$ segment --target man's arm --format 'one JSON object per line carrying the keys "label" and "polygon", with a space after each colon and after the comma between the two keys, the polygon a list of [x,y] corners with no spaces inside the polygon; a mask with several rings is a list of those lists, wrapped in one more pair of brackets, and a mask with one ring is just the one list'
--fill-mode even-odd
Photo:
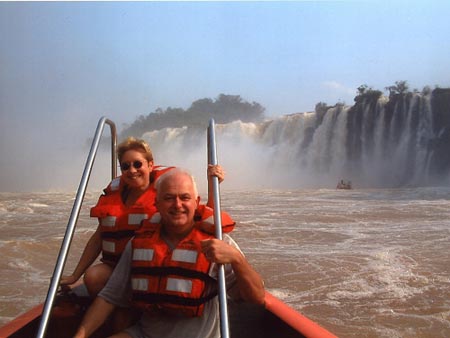
{"label": "man's arm", "polygon": [[236,247],[217,239],[210,239],[201,242],[203,252],[210,261],[219,264],[229,264],[232,266],[236,279],[236,283],[241,297],[244,301],[262,305],[264,304],[265,291],[263,281],[261,277],[248,262],[244,256]]}
{"label": "man's arm", "polygon": [[96,297],[96,298],[86,313],[81,324],[80,325],[74,338],[84,338],[88,337],[98,329],[106,320],[116,307],[112,304],[100,297]]}

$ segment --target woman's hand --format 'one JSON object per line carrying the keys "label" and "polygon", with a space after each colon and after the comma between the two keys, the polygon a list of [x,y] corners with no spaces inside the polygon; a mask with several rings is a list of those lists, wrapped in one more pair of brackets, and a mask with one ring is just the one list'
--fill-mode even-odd
{"label": "woman's hand", "polygon": [[60,285],[64,286],[65,285],[70,285],[75,283],[79,279],[72,275],[68,276],[62,276],[60,280]]}
{"label": "woman's hand", "polygon": [[208,178],[210,178],[214,176],[218,177],[219,183],[223,182],[225,177],[225,172],[223,169],[220,165],[211,165],[211,163],[208,167],[207,174],[208,172]]}

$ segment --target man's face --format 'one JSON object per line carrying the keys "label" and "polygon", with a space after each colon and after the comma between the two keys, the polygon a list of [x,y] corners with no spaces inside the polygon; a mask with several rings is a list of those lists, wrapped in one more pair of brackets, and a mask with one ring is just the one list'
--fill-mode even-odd
{"label": "man's face", "polygon": [[179,237],[187,235],[193,226],[194,222],[194,214],[198,204],[198,199],[195,195],[195,191],[190,177],[182,173],[176,173],[164,181],[159,188],[158,195],[156,201],[156,206],[161,215],[163,227],[169,236],[174,236]]}

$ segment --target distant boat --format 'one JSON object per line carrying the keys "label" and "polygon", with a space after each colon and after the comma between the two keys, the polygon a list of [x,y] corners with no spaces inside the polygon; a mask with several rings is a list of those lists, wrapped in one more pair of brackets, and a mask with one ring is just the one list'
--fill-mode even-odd
{"label": "distant boat", "polygon": [[351,181],[340,180],[337,185],[336,188],[337,189],[345,189],[349,190],[352,189],[352,185]]}

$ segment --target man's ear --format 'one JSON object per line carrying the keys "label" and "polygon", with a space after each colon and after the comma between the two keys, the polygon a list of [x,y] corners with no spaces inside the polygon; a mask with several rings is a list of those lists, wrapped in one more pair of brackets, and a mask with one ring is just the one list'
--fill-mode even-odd
{"label": "man's ear", "polygon": [[154,164],[153,160],[151,161],[149,161],[148,164],[149,169],[151,169],[152,171]]}

